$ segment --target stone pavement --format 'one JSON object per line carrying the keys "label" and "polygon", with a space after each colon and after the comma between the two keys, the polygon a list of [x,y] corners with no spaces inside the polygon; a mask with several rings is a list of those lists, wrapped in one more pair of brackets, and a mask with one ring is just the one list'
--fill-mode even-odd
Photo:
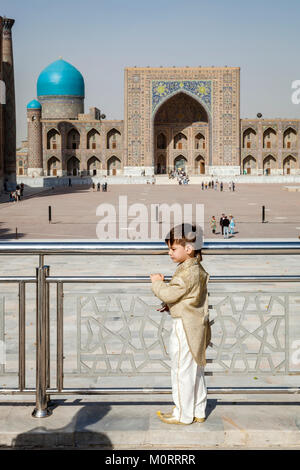
{"label": "stone pavement", "polygon": [[0,447],[25,448],[35,448],[138,449],[248,449],[254,448],[267,449],[277,448],[300,449],[300,396],[274,395],[235,395],[229,396],[209,395],[206,422],[186,426],[168,425],[160,421],[156,415],[156,410],[169,411],[172,406],[171,395],[139,396],[132,395],[127,397],[121,396],[73,397],[54,399],[50,407],[53,412],[51,416],[41,419],[30,417],[35,403],[24,396],[24,400],[14,398],[14,403],[2,399],[0,407]]}
{"label": "stone pavement", "polygon": [[[300,233],[299,192],[285,190],[285,184],[265,184],[238,184],[234,193],[225,188],[223,192],[210,189],[202,191],[200,185],[175,186],[165,185],[109,185],[107,193],[95,191],[83,185],[69,188],[58,188],[47,190],[31,190],[37,193],[17,203],[3,202],[0,206],[0,240],[15,239],[15,232],[17,227],[18,239],[97,239],[96,228],[103,218],[96,214],[97,209],[100,204],[112,204],[116,209],[117,219],[120,196],[127,196],[128,206],[138,202],[144,205],[147,209],[148,217],[141,217],[141,224],[149,229],[150,223],[150,210],[151,204],[180,204],[181,208],[185,204],[203,204],[204,216],[204,234],[206,238],[222,239],[219,224],[221,213],[234,216],[236,224],[235,233],[233,240],[248,238],[298,238]],[[217,222],[217,234],[212,234],[210,226],[211,215],[215,215]],[[133,222],[134,216],[128,216],[128,221],[123,223],[123,233],[130,233],[130,222]],[[52,206],[52,224],[48,220],[48,206]],[[265,205],[265,223],[262,223],[262,205]]]}

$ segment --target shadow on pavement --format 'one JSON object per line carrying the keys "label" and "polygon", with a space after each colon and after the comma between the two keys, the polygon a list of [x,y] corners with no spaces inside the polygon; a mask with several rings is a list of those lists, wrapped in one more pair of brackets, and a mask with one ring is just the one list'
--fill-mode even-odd
{"label": "shadow on pavement", "polygon": [[[19,434],[13,441],[11,447],[16,448],[33,448],[37,449],[46,448],[79,448],[91,446],[95,448],[108,450],[112,448],[112,443],[106,434],[93,429],[93,425],[97,425],[108,413],[111,409],[110,405],[104,404],[95,408],[91,404],[82,407],[75,415],[70,422],[66,426],[58,428],[52,428],[55,421],[50,422],[50,418],[29,418],[35,420],[39,423],[47,423],[49,427],[41,426],[37,426],[24,433]],[[52,410],[59,405],[55,403],[54,407],[48,407]]]}
{"label": "shadow on pavement", "polygon": [[[18,232],[17,233],[10,230],[11,229],[4,228],[0,228],[0,239],[11,240],[16,240],[20,238],[22,238],[27,235],[26,234]],[[0,222],[0,225],[2,225],[2,222]]]}

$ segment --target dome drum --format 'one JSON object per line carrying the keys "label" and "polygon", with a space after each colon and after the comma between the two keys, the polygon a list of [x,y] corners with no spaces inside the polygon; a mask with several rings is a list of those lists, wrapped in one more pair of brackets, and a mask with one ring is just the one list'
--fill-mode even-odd
{"label": "dome drum", "polygon": [[74,96],[39,96],[38,98],[42,106],[42,119],[77,119],[79,114],[84,113],[84,99],[80,97]]}

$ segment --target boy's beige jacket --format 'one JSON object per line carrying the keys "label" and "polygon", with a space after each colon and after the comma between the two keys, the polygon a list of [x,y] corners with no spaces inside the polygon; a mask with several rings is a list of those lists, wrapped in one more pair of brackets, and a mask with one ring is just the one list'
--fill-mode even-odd
{"label": "boy's beige jacket", "polygon": [[202,266],[198,258],[191,258],[181,263],[178,267],[171,280],[168,284],[161,280],[157,280],[152,283],[152,291],[158,298],[168,305],[172,317],[182,319],[189,347],[195,361],[201,366],[206,365],[206,350],[211,338],[211,330],[209,321],[207,285],[209,276]]}

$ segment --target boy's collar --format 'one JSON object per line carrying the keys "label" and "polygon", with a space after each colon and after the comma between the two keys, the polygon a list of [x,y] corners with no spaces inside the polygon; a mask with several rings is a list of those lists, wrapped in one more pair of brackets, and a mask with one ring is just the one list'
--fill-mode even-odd
{"label": "boy's collar", "polygon": [[199,261],[197,257],[192,257],[194,258],[189,258],[182,262],[178,264],[177,269],[184,269],[195,264],[199,263]]}

